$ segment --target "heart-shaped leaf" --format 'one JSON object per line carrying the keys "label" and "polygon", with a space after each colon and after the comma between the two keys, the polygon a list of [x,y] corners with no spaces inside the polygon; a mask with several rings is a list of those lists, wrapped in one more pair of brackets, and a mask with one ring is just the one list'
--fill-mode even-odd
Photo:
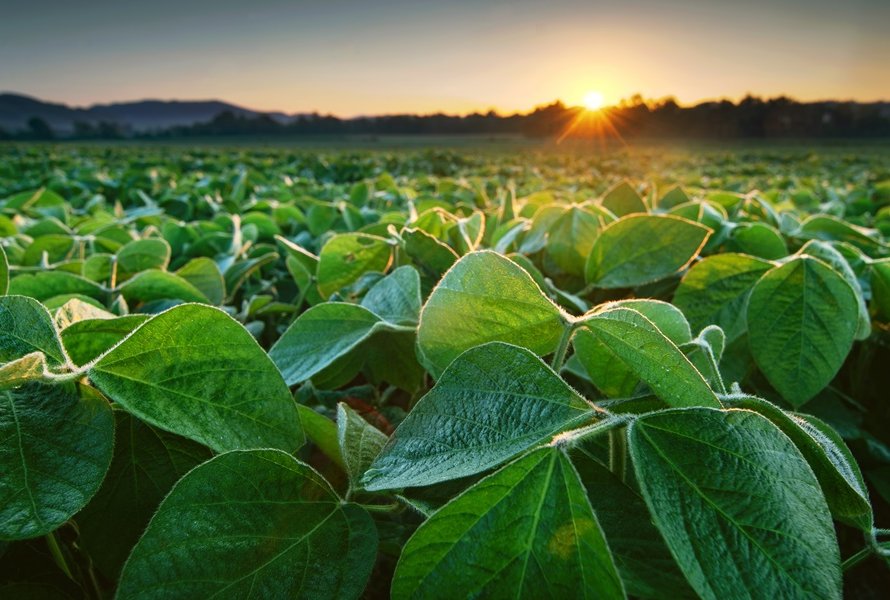
{"label": "heart-shaped leaf", "polygon": [[596,410],[558,377],[552,370],[530,351],[503,343],[493,342],[467,351],[453,362],[430,392],[419,401],[399,426],[362,479],[365,489],[377,490],[426,485],[475,474],[498,465],[565,429],[593,420]]}
{"label": "heart-shaped leaf", "polygon": [[634,287],[659,280],[678,272],[697,256],[712,230],[695,222],[679,217],[667,215],[629,215],[610,224],[601,231],[594,244],[586,265],[586,280],[598,288],[615,288]]}
{"label": "heart-shaped leaf", "polygon": [[303,444],[303,436],[297,410],[286,384],[274,364],[246,330],[224,312],[208,306],[185,304],[161,313],[145,323],[99,359],[89,370],[89,377],[103,392],[128,411],[151,424],[202,443],[219,452],[233,449],[269,447],[293,451]]}
{"label": "heart-shaped leaf", "polygon": [[206,447],[186,439],[154,428],[121,410],[115,410],[115,445],[113,459],[100,489],[89,503],[76,517],[79,534],[79,544],[86,550],[97,567],[109,578],[116,580],[127,556],[139,538],[161,501],[179,478],[212,455]]}
{"label": "heart-shaped leaf", "polygon": [[22,296],[2,296],[0,300],[0,363],[10,362],[35,352],[40,352],[46,356],[49,363],[59,365],[66,361],[53,320],[47,309],[34,299]]}
{"label": "heart-shaped leaf", "polygon": [[741,596],[779,598],[841,598],[840,556],[828,507],[815,475],[790,439],[764,417],[749,411],[694,408],[671,410],[639,417],[628,428],[629,446],[637,479],[654,521],[691,586],[701,598],[716,599]]}
{"label": "heart-shaped leaf", "polygon": [[158,509],[123,568],[117,598],[237,598],[256,597],[284,600],[294,598],[357,598],[361,594],[373,566],[377,549],[377,531],[368,513],[357,505],[342,502],[323,478],[310,467],[276,449],[227,452],[193,469],[173,487]]}
{"label": "heart-shaped leaf", "polygon": [[699,330],[709,325],[716,325],[723,329],[728,341],[733,341],[745,333],[747,325],[745,308],[751,291],[759,279],[774,266],[771,263],[748,255],[727,253],[709,257],[694,265],[685,275],[679,285],[673,299],[674,304],[681,309],[695,330]]}
{"label": "heart-shaped leaf", "polygon": [[545,355],[555,350],[564,330],[562,311],[544,295],[526,271],[510,260],[491,251],[480,251],[465,255],[448,271],[431,294],[423,308],[418,333],[418,348],[421,361],[434,376],[438,377],[449,363],[465,350],[487,342],[500,341],[525,347],[539,355]]}
{"label": "heart-shaped leaf", "polygon": [[392,584],[393,599],[420,597],[428,598],[483,597],[529,598],[624,598],[624,591],[605,538],[578,476],[567,457],[558,448],[543,448],[513,462],[475,485],[433,514],[407,542],[400,558]]}
{"label": "heart-shaped leaf", "polygon": [[652,322],[637,311],[627,308],[613,308],[586,318],[584,327],[576,333],[575,347],[580,359],[595,382],[600,368],[610,369],[608,362],[603,362],[602,347],[606,348],[637,378],[648,384],[655,394],[671,406],[705,406],[720,407],[719,401],[703,377],[679,348],[658,329]]}
{"label": "heart-shaped leaf", "polygon": [[857,327],[858,305],[854,291],[841,275],[817,259],[801,256],[765,274],[752,291],[748,303],[747,316],[750,348],[757,365],[772,385],[794,406],[801,406],[826,386],[839,370],[852,346]]}
{"label": "heart-shaped leaf", "polygon": [[4,473],[0,481],[0,539],[12,540],[36,537],[49,533],[60,526],[84,506],[99,488],[111,461],[114,432],[113,416],[109,404],[93,389],[69,383],[53,385],[30,383],[14,389],[0,390],[0,472]]}

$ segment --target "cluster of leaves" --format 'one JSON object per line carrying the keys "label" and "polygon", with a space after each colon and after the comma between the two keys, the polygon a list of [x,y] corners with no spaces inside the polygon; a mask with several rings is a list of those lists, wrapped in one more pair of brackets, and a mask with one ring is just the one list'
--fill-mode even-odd
{"label": "cluster of leaves", "polygon": [[261,150],[248,154],[91,150],[43,156],[30,149],[7,149],[0,179],[0,597],[553,597],[839,597],[846,591],[877,594],[887,579],[889,546],[875,521],[887,518],[890,460],[886,401],[890,306],[890,172],[879,158],[676,156],[656,177],[644,177],[656,157],[495,156],[424,153],[315,156]]}

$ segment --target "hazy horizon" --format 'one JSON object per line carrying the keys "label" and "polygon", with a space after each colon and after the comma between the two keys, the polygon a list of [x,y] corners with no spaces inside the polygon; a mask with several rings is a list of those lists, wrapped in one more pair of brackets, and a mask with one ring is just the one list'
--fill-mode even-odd
{"label": "hazy horizon", "polygon": [[246,8],[235,0],[176,2],[170,0],[127,6],[107,0],[80,3],[34,0],[5,8],[6,17],[0,24],[0,53],[4,58],[0,89],[74,106],[145,100],[220,100],[259,111],[316,112],[344,117],[404,113],[525,112],[558,99],[577,106],[589,90],[601,91],[607,105],[637,93],[652,99],[673,95],[683,105],[726,98],[736,101],[748,93],[763,97],[786,95],[801,101],[834,100],[878,101],[890,99],[890,38],[881,31],[890,19],[890,3],[879,0],[855,0],[841,5],[823,0],[754,0],[745,4],[683,0],[668,6],[651,0],[611,3],[556,0],[551,3],[458,1],[446,4],[395,0],[372,4],[349,0],[318,2],[258,1]]}
{"label": "hazy horizon", "polygon": [[[223,98],[207,97],[203,98],[163,97],[146,97],[121,100],[106,100],[85,104],[74,104],[50,98],[43,98],[24,91],[0,89],[0,95],[7,94],[29,97],[50,104],[61,104],[74,109],[88,109],[98,106],[148,102],[172,103],[177,102],[219,102],[260,113],[283,113],[288,115],[309,114],[313,112],[343,119],[367,117],[382,117],[403,114],[411,114],[419,116],[428,116],[436,114],[445,114],[451,116],[466,116],[472,114],[484,114],[493,109],[501,117],[532,113],[537,108],[561,101],[566,107],[583,107],[583,102],[572,103],[560,98],[556,98],[528,108],[508,111],[500,110],[495,107],[461,112],[438,111],[422,112],[389,112],[373,113],[369,112],[343,115],[324,110],[312,111],[289,111],[281,109],[260,109]],[[858,100],[850,98],[817,98],[810,100],[803,100],[788,94],[777,94],[773,96],[760,96],[756,94],[749,94],[767,101],[779,97],[786,97],[792,100],[804,103],[835,102],[855,102],[863,104],[876,103],[890,103],[890,92],[886,97],[869,100]],[[677,101],[681,107],[690,107],[700,104],[728,100],[736,104],[745,97],[741,96],[736,98],[721,97],[701,99],[689,102]],[[658,98],[643,98],[648,102],[656,102],[670,98],[677,99],[674,93]],[[609,103],[610,106],[618,103]]]}

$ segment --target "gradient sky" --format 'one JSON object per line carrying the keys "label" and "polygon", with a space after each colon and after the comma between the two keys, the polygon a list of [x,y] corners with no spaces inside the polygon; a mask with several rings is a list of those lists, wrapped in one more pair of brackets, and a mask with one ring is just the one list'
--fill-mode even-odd
{"label": "gradient sky", "polygon": [[299,0],[150,0],[135,2],[120,0],[0,0],[0,89],[76,105],[147,98],[205,99],[218,98],[260,110],[317,111],[345,116],[402,112],[465,112],[495,108],[501,111],[525,110],[558,98],[577,105],[588,90],[600,90],[611,103],[635,93],[654,98],[673,95],[685,103],[712,98],[788,94],[803,100],[831,98],[865,100],[890,99],[890,0],[662,0],[589,1],[341,0],[310,2]]}

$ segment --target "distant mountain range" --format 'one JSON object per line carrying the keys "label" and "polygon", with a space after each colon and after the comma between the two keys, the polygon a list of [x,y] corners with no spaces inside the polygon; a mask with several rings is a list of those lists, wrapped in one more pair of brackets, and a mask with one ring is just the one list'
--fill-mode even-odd
{"label": "distant mountain range", "polygon": [[37,117],[46,121],[53,130],[62,133],[73,132],[75,123],[80,122],[95,125],[101,122],[112,122],[136,131],[160,130],[175,126],[186,126],[201,122],[209,121],[221,113],[228,111],[237,116],[254,117],[264,114],[283,124],[291,121],[293,117],[281,112],[264,113],[217,100],[199,101],[175,101],[147,100],[94,105],[87,107],[72,107],[65,104],[48,102],[28,96],[14,93],[0,93],[0,128],[10,131],[25,129],[30,118]]}

